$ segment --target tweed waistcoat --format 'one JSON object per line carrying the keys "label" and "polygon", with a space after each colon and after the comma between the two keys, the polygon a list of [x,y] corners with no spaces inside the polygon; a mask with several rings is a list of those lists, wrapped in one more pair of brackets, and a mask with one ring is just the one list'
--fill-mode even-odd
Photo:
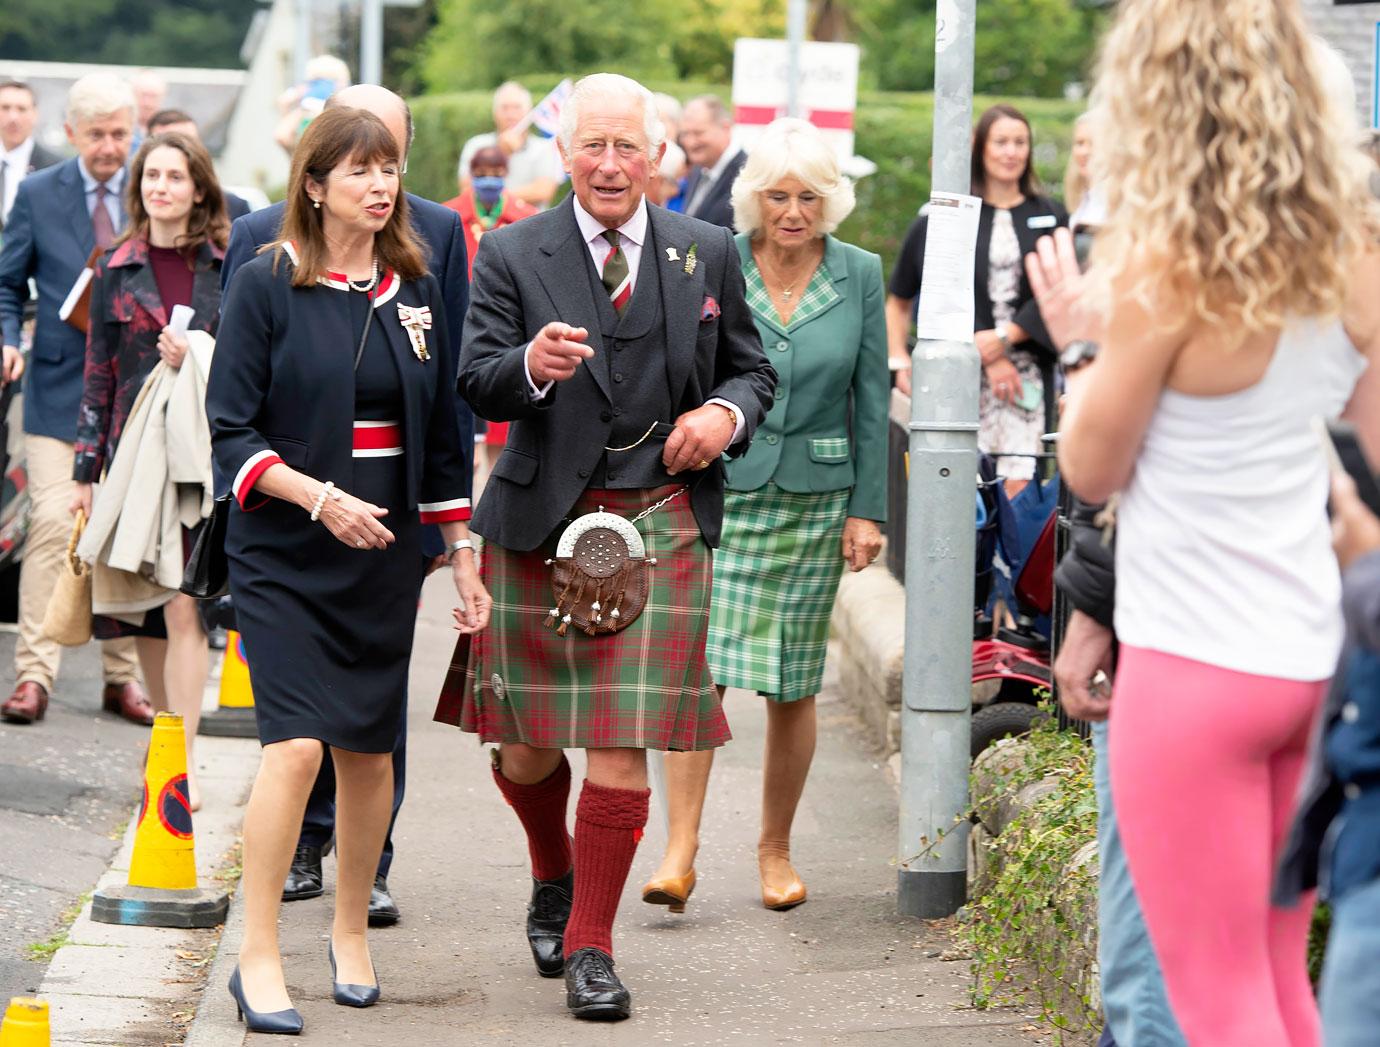
{"label": "tweed waistcoat", "polygon": [[[591,258],[588,274],[599,317],[606,352],[589,363],[601,368],[609,379],[611,427],[608,447],[624,447],[637,443],[655,422],[670,423],[674,421],[666,365],[666,336],[660,277],[649,227],[648,240],[643,249],[632,296],[622,316],[618,316]],[[666,473],[662,460],[665,439],[659,432],[628,451],[606,451],[591,475],[590,486],[619,489],[656,487],[676,481]]]}

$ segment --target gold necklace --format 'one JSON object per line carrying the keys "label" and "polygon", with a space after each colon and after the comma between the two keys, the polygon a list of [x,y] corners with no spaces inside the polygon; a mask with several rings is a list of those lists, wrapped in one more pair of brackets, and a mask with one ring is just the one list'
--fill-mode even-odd
{"label": "gold necklace", "polygon": [[754,258],[758,265],[759,271],[770,277],[772,281],[780,287],[779,294],[789,303],[794,293],[794,288],[807,271],[812,272],[818,265],[819,260],[815,260],[812,265],[807,259],[806,267],[787,285],[771,265],[766,264],[765,253],[758,255],[754,253]]}

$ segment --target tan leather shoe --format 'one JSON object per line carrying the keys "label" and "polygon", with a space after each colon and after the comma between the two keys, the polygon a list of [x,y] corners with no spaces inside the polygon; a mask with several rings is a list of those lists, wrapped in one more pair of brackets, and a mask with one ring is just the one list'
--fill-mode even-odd
{"label": "tan leather shoe", "polygon": [[155,714],[148,696],[142,685],[134,680],[123,684],[107,683],[102,692],[102,707],[104,711],[114,713],[131,722],[139,725],[148,726],[153,723]]}
{"label": "tan leather shoe", "polygon": [[33,681],[25,681],[18,684],[11,696],[0,707],[0,717],[6,722],[16,724],[31,724],[44,718],[48,703],[48,694],[43,686]]}
{"label": "tan leather shoe", "polygon": [[792,881],[784,886],[771,885],[762,880],[761,885],[763,905],[768,909],[778,911],[790,909],[803,903],[807,898],[807,891],[803,882],[796,875]]}
{"label": "tan leather shoe", "polygon": [[655,878],[647,883],[643,889],[643,901],[650,904],[667,906],[671,913],[683,913],[697,882],[697,875],[692,867],[684,876]]}

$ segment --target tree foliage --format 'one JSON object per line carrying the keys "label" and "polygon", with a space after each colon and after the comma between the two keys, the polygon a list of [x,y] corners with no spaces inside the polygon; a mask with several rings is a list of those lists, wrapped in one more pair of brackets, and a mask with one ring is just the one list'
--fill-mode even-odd
{"label": "tree foliage", "polygon": [[[739,36],[781,37],[785,30],[785,0],[660,0],[656,3],[629,4],[621,0],[438,0],[436,28],[421,47],[422,82],[437,91],[492,87],[506,78],[542,73],[575,74],[608,67],[653,79],[692,79],[725,82],[731,79],[733,41]],[[1102,17],[1078,0],[978,0],[975,90],[996,95],[1059,96],[1067,82],[1084,79]],[[815,0],[812,27],[829,38],[848,37],[863,47],[863,85],[886,90],[929,90],[933,84],[935,0]]]}
{"label": "tree foliage", "polygon": [[[1061,94],[1065,84],[1086,78],[1105,14],[1076,0],[978,0],[974,77],[978,93],[1051,97]],[[870,86],[886,90],[927,90],[933,85],[936,0],[853,0],[851,11],[857,30],[857,42],[864,47],[863,74]]]}
{"label": "tree foliage", "polygon": [[78,61],[136,65],[160,65],[221,68],[240,68],[240,49],[257,4],[252,0],[63,0],[3,0],[0,4],[0,60]]}

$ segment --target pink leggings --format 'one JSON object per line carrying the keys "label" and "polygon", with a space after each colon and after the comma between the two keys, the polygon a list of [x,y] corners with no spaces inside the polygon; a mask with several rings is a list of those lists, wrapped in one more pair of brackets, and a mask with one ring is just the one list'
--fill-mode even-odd
{"label": "pink leggings", "polygon": [[1271,906],[1269,894],[1276,858],[1292,815],[1312,721],[1323,699],[1326,682],[1299,682],[1241,673],[1162,653],[1123,646],[1110,719],[1109,760],[1116,813],[1132,877],[1176,1017],[1191,1047],[1316,1047],[1321,1041],[1318,1012],[1306,971],[1306,946],[1313,904],[1311,896],[1293,910]]}

